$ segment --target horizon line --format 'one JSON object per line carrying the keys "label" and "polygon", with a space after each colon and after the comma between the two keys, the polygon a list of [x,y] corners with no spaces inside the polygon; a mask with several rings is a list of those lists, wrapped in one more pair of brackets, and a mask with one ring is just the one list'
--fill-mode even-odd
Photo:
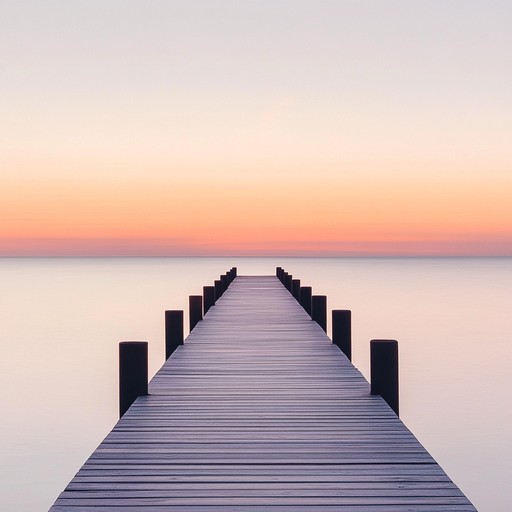
{"label": "horizon line", "polygon": [[406,259],[420,258],[429,259],[460,259],[464,258],[471,259],[480,259],[484,258],[495,259],[505,259],[512,258],[512,254],[354,254],[324,255],[320,254],[298,255],[281,254],[269,255],[253,255],[245,254],[241,255],[227,254],[223,255],[215,254],[208,254],[200,255],[196,254],[182,255],[140,254],[97,254],[93,255],[67,254],[32,254],[4,255],[0,254],[0,259],[139,259],[143,258],[152,259],[167,259],[174,258],[178,259],[193,258],[216,258],[220,259],[229,258],[256,259],[273,259],[277,258],[298,259],[391,259],[399,258]]}

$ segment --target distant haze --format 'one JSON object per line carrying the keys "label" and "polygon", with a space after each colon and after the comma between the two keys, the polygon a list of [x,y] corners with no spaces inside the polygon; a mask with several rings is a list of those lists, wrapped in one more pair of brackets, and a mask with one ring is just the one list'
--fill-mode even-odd
{"label": "distant haze", "polygon": [[505,0],[378,0],[252,1],[92,0],[0,1],[0,256],[72,255],[512,255],[512,2]]}

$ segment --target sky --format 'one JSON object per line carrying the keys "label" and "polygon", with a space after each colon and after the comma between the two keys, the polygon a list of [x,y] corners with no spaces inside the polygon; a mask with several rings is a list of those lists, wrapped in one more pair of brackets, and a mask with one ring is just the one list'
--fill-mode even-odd
{"label": "sky", "polygon": [[0,256],[86,256],[285,255],[310,256],[409,255],[512,255],[512,3],[508,0],[281,0],[146,0],[0,1]]}

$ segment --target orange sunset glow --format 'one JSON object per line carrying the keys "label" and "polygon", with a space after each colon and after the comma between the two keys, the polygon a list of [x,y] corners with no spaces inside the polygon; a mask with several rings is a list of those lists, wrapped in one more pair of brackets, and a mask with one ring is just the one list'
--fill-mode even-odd
{"label": "orange sunset glow", "polygon": [[[70,5],[57,11],[10,6],[13,23],[4,36],[12,48],[6,59],[11,71],[0,134],[3,145],[0,161],[0,256],[327,255],[512,255],[512,164],[509,71],[502,66],[510,52],[506,24],[494,14],[469,3],[464,12],[446,10],[442,22],[435,6],[405,2],[393,13],[376,4],[373,8],[348,2],[315,7],[307,1],[292,6],[266,4],[235,7],[227,3],[217,9],[177,6],[152,10],[130,5],[119,12],[114,8],[92,6],[82,12]],[[151,31],[152,37],[142,39],[133,21]]]}
{"label": "orange sunset glow", "polygon": [[[222,254],[372,255],[507,254],[512,249],[512,230],[508,222],[512,215],[512,203],[508,202],[507,190],[471,185],[461,187],[444,185],[440,188],[430,185],[397,187],[393,184],[381,184],[373,188],[334,186],[328,188],[280,183],[275,180],[269,191],[263,184],[236,188],[236,193],[214,182],[198,189],[186,184],[158,186],[154,184],[94,186],[19,186],[17,194],[2,192],[3,219],[2,242],[4,255],[187,255]],[[25,211],[20,212],[19,197],[26,201]]]}

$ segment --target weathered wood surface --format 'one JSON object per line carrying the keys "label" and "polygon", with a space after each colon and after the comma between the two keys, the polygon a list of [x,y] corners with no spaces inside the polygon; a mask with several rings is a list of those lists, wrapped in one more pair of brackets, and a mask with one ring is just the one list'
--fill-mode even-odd
{"label": "weathered wood surface", "polygon": [[221,512],[250,511],[311,511],[398,512],[475,511],[471,504],[381,398],[369,395],[369,384],[325,334],[309,317],[277,279],[271,276],[241,277],[236,279],[227,291],[154,377],[149,386],[150,396],[139,398],[85,464],[52,507],[51,512],[128,511],[134,512],[197,511]]}

